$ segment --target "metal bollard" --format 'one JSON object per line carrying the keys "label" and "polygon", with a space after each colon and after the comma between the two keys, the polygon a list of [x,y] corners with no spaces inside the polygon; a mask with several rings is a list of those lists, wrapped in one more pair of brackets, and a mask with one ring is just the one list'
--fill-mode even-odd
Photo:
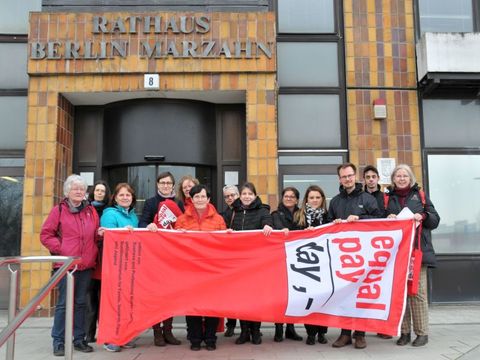
{"label": "metal bollard", "polygon": [[66,273],[66,294],[65,333],[65,359],[70,360],[73,358],[73,317],[74,293],[74,278],[73,273],[75,270]]}
{"label": "metal bollard", "polygon": [[[16,315],[17,304],[18,270],[11,269],[13,265],[9,264],[8,268],[11,274],[10,277],[10,290],[9,288],[10,294],[9,298],[8,319],[8,323],[12,322]],[[15,333],[13,333],[7,341],[6,358],[8,360],[14,360],[15,337]]]}

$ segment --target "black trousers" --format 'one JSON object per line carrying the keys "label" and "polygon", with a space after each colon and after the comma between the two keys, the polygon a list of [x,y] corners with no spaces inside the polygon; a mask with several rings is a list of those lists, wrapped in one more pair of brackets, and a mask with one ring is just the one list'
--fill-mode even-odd
{"label": "black trousers", "polygon": [[326,334],[328,330],[328,327],[324,326],[321,326],[315,325],[306,324],[304,325],[308,336],[315,336],[318,334]]}
{"label": "black trousers", "polygon": [[101,285],[101,281],[97,279],[91,279],[90,285],[87,292],[86,303],[85,327],[86,339],[95,339],[96,332],[99,313],[100,297]]}
{"label": "black trousers", "polygon": [[217,326],[218,328],[219,318],[215,317],[190,316],[186,316],[186,320],[188,329],[188,338],[192,344],[199,344],[204,340],[206,344],[215,344],[217,339],[216,334]]}
{"label": "black trousers", "polygon": [[227,328],[231,328],[229,327],[235,328],[236,326],[236,319],[227,318],[227,320],[226,324]]}

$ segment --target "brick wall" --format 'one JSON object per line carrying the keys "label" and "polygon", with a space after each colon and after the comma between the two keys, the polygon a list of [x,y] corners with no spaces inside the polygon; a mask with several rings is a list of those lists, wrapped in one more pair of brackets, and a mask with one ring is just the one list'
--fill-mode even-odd
{"label": "brick wall", "polygon": [[[396,163],[406,163],[411,166],[417,177],[421,180],[421,161],[418,104],[416,84],[415,47],[414,28],[413,0],[344,0],[347,89],[347,99],[348,129],[350,160],[362,168],[368,164],[376,164],[376,159],[382,157],[396,158]],[[373,99],[385,98],[387,106],[387,120],[373,120]]]}
{"label": "brick wall", "polygon": [[[140,60],[133,53],[124,59],[90,60],[29,60],[28,67],[30,76],[29,87],[26,150],[26,163],[21,256],[34,255],[45,255],[49,252],[40,244],[39,235],[44,220],[52,208],[63,196],[63,182],[72,171],[74,106],[66,100],[69,92],[123,92],[143,90],[144,72],[160,73],[160,91],[183,91],[240,90],[245,92],[246,104],[246,124],[245,134],[238,134],[247,138],[247,178],[257,186],[257,190],[264,201],[276,204],[278,192],[276,105],[276,70],[275,53],[272,58],[246,59],[161,59]],[[29,41],[63,41],[67,39],[83,42],[89,33],[88,27],[93,14],[60,14],[32,13],[30,20],[31,27]],[[249,38],[265,41],[275,41],[275,19],[272,13],[251,14],[212,14],[212,31],[208,36],[214,39],[243,34]],[[25,304],[50,277],[50,264],[42,264],[23,268],[21,280],[21,305]],[[46,299],[42,304],[43,309],[37,313],[45,316],[51,309],[51,299]],[[115,14],[111,16],[127,16],[127,14]]]}

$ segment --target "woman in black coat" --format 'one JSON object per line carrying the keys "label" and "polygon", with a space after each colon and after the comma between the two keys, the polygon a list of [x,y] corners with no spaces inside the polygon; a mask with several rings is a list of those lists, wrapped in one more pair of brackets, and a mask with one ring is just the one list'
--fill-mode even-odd
{"label": "woman in black coat", "polygon": [[[294,187],[287,187],[283,189],[280,203],[277,210],[272,213],[272,216],[275,230],[297,230],[298,228],[294,222],[294,214],[298,211],[299,191]],[[285,338],[297,341],[301,341],[304,339],[297,334],[293,324],[286,324]],[[274,341],[279,342],[283,341],[283,323],[275,323],[275,330]]]}
{"label": "woman in black coat", "polygon": [[[85,325],[86,339],[87,343],[96,342],[96,332],[99,313],[101,282],[101,243],[99,243],[99,260],[92,274],[92,278],[87,293],[87,303],[85,319]],[[106,181],[102,180],[95,181],[92,191],[88,194],[88,200],[91,205],[93,205],[99,217],[100,218],[110,199],[110,190]]]}
{"label": "woman in black coat", "polygon": [[[421,236],[420,240],[422,253],[422,266],[419,279],[418,292],[416,295],[408,295],[405,312],[401,327],[401,337],[397,340],[397,345],[403,346],[407,344],[411,341],[411,323],[413,320],[413,330],[417,336],[411,345],[416,346],[422,346],[428,343],[428,310],[427,287],[427,268],[436,266],[435,254],[432,242],[431,231],[439,226],[440,218],[432,203],[418,185],[411,169],[408,165],[400,164],[392,172],[391,179],[393,186],[388,188],[386,192],[386,214],[388,218],[395,218],[398,213],[405,207],[411,210],[414,215],[415,220],[421,222]],[[417,240],[417,233],[415,239],[415,244]]]}
{"label": "woman in black coat", "polygon": [[[262,229],[264,235],[269,236],[273,229],[273,224],[272,217],[270,213],[270,207],[262,202],[257,195],[255,187],[252,183],[246,182],[240,189],[240,197],[233,202],[232,214],[226,226],[233,230],[238,231]],[[261,322],[250,321],[246,320],[240,320],[241,329],[241,333],[235,344],[242,344],[251,340],[252,344],[258,345],[262,342],[260,330]]]}
{"label": "woman in black coat", "polygon": [[[323,224],[327,222],[327,216],[326,199],[324,191],[318,185],[312,185],[307,188],[304,196],[300,210],[295,213],[294,220],[296,226],[300,229],[306,229],[315,227]],[[306,344],[313,345],[316,343],[316,336],[318,336],[318,343],[325,344],[328,342],[325,336],[327,332],[328,328],[324,326],[305,324],[305,326],[307,333],[307,337]]]}

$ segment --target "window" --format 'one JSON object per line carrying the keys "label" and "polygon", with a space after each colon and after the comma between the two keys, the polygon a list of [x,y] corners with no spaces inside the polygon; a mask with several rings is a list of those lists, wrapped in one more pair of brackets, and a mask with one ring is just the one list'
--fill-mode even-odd
{"label": "window", "polygon": [[1,150],[17,150],[25,148],[25,138],[26,116],[27,98],[20,96],[0,96],[0,121],[0,142]]}
{"label": "window", "polygon": [[480,115],[480,100],[433,99],[435,100],[423,100],[424,135],[426,147],[435,147],[439,148],[452,147],[479,147],[480,145]]}
{"label": "window", "polygon": [[20,255],[20,244],[21,230],[22,208],[23,186],[23,177],[0,176],[0,231],[1,235],[0,244],[0,257],[11,256],[16,256]]}
{"label": "window", "polygon": [[470,32],[474,31],[473,11],[472,0],[418,0],[418,6],[421,32]]}
{"label": "window", "polygon": [[340,148],[342,144],[342,140],[340,122],[340,103],[339,96],[334,94],[296,94],[294,95],[279,95],[278,99],[279,145],[280,148],[300,148],[304,149],[315,148]]}
{"label": "window", "polygon": [[472,200],[476,195],[480,186],[480,154],[439,154],[429,153],[428,158],[428,172],[430,197],[441,218],[441,222],[438,228],[432,233],[436,253],[480,253],[480,202]]}
{"label": "window", "polygon": [[41,0],[2,0],[0,3],[0,34],[26,34],[28,31],[28,20],[30,11],[41,11]]}
{"label": "window", "polygon": [[331,153],[330,155],[323,153],[318,153],[314,155],[306,153],[291,153],[284,151],[279,157],[279,169],[280,187],[281,189],[288,186],[292,186],[298,189],[301,197],[300,202],[308,186],[313,185],[319,185],[324,191],[327,198],[327,206],[330,199],[338,194],[339,182],[336,167],[346,161],[346,151],[344,154],[338,153]]}
{"label": "window", "polygon": [[335,30],[335,23],[334,0],[278,0],[278,25],[280,33],[333,33]]}
{"label": "window", "polygon": [[319,42],[292,42],[288,43],[278,43],[277,48],[279,85],[288,87],[299,86],[304,86],[313,87],[317,86],[330,87],[339,86],[338,61],[337,43]]}
{"label": "window", "polygon": [[4,89],[14,89],[27,88],[28,84],[27,65],[27,44],[23,43],[0,43],[0,69],[3,69],[0,73],[0,87]]}

